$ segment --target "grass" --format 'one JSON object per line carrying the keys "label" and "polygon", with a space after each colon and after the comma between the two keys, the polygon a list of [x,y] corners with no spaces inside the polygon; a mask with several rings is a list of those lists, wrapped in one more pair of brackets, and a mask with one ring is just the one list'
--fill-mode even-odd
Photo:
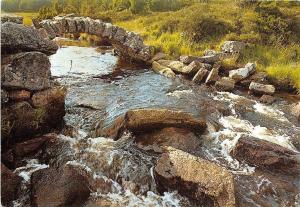
{"label": "grass", "polygon": [[[230,33],[221,37],[208,39],[198,43],[191,41],[184,35],[184,31],[180,30],[180,26],[188,14],[194,12],[199,15],[207,14],[224,20],[232,27],[236,27],[236,22],[240,19],[247,23],[245,30],[250,30],[256,25],[252,22],[258,17],[251,9],[244,9],[242,13],[232,9],[237,7],[228,1],[228,4],[219,5],[219,3],[211,4],[208,6],[205,4],[199,4],[173,12],[153,12],[146,15],[133,15],[131,18],[127,15],[125,20],[112,16],[113,23],[130,30],[141,34],[147,44],[154,47],[156,52],[161,51],[167,54],[168,58],[177,58],[181,55],[190,55],[201,56],[206,49],[220,50],[220,45],[227,40],[239,40],[249,43],[243,55],[239,58],[234,57],[223,62],[226,67],[231,68],[241,67],[248,62],[256,62],[259,71],[265,71],[271,76],[277,79],[287,79],[296,87],[300,89],[300,44],[288,44],[284,46],[271,46],[255,44],[261,37],[256,33],[247,33],[238,35],[234,33]],[[299,17],[299,7],[281,7],[285,14],[297,14]]]}

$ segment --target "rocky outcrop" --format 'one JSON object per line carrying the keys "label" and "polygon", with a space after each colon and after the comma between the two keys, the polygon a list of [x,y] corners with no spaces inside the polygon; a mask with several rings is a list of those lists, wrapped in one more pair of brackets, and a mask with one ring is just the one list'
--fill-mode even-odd
{"label": "rocky outcrop", "polygon": [[18,189],[20,189],[21,180],[23,179],[17,175],[16,175],[3,164],[1,162],[1,204],[4,205],[9,205],[12,201],[16,199],[18,191]]}
{"label": "rocky outcrop", "polygon": [[37,171],[32,174],[31,183],[31,198],[33,206],[79,206],[83,204],[88,198],[90,194],[90,191],[85,177],[69,166],[65,164],[65,166],[58,169],[54,168],[47,168]]}
{"label": "rocky outcrop", "polygon": [[18,24],[23,24],[23,17],[21,16],[8,15],[10,16],[6,15],[3,15],[5,16],[1,16],[1,23],[4,24],[6,22],[10,22]]}
{"label": "rocky outcrop", "polygon": [[275,92],[275,87],[272,85],[262,84],[254,82],[250,82],[252,83],[250,84],[249,89],[252,93],[260,95],[266,94],[269,95],[273,95]]}
{"label": "rocky outcrop", "polygon": [[50,20],[44,20],[39,23],[39,26],[43,28],[47,31],[49,38],[52,39],[57,36],[61,36],[65,33],[79,34],[80,33],[86,33],[108,39],[116,49],[120,55],[137,61],[147,62],[151,60],[152,56],[151,52],[150,47],[144,45],[143,41],[140,35],[136,33],[127,31],[120,27],[113,25],[110,23],[106,23],[99,20],[94,20],[90,18],[78,17],[62,16],[58,16]]}
{"label": "rocky outcrop", "polygon": [[245,47],[245,44],[243,42],[235,41],[226,41],[222,44],[221,48],[222,52],[229,53],[242,53]]}
{"label": "rocky outcrop", "polygon": [[251,165],[259,167],[268,169],[272,171],[278,171],[290,174],[299,173],[300,171],[300,154],[296,152],[283,147],[273,143],[263,140],[246,136],[242,136],[238,141],[231,153],[231,155],[240,161],[245,162]]}
{"label": "rocky outcrop", "polygon": [[47,55],[55,53],[58,48],[56,44],[43,38],[35,28],[8,22],[1,25],[1,47],[2,51],[1,58],[1,70],[2,74],[1,78],[2,96],[5,96],[1,110],[2,146],[6,149],[3,151],[9,150],[15,142],[20,142],[33,137],[38,134],[43,134],[55,129],[60,129],[63,125],[63,117],[65,114],[64,104],[65,96],[65,89],[60,87],[54,87],[54,83],[51,79],[50,62]]}
{"label": "rocky outcrop", "polygon": [[110,137],[117,140],[124,130],[128,130],[134,133],[138,133],[143,132],[156,130],[169,127],[184,128],[189,129],[195,132],[202,132],[206,128],[206,124],[204,120],[195,119],[191,114],[180,111],[177,111],[165,109],[144,109],[139,109],[129,110],[125,115],[118,118],[111,124],[107,126],[99,126],[93,135],[97,137],[99,136]]}
{"label": "rocky outcrop", "polygon": [[1,47],[2,53],[16,53],[19,51],[25,52],[34,51],[40,52],[44,53],[48,55],[50,54],[54,54],[58,48],[58,47],[55,43],[50,41],[43,38],[39,32],[35,29],[31,27],[26,26],[19,24],[8,22],[7,22],[1,25]]}
{"label": "rocky outcrop", "polygon": [[[210,206],[209,204],[214,206],[231,207],[235,207],[235,194],[233,177],[231,173],[225,169],[211,162],[174,148],[168,147],[166,150],[158,160],[154,170],[155,174],[155,179],[161,192],[164,192],[170,190],[176,190],[181,194],[190,198],[196,201],[201,205]],[[215,201],[216,205],[211,204]]]}
{"label": "rocky outcrop", "polygon": [[26,52],[24,53],[20,53],[8,57],[6,57],[10,59],[9,64],[2,65],[2,87],[10,89],[25,89],[31,91],[43,90],[50,87],[50,79],[51,75],[50,68],[50,62],[47,56],[40,52]]}

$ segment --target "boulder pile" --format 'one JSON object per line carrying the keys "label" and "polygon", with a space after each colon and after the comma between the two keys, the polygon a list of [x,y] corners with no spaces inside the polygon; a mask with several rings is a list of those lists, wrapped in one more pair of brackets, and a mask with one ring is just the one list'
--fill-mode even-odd
{"label": "boulder pile", "polygon": [[95,35],[101,38],[106,39],[115,47],[117,52],[122,56],[137,61],[146,62],[151,59],[151,51],[149,46],[144,45],[143,41],[140,35],[136,33],[127,31],[120,27],[104,22],[100,20],[95,20],[88,17],[87,18],[83,17],[63,16],[57,16],[50,20],[44,20],[34,25],[42,31],[50,39],[61,36],[66,33],[75,34],[86,33],[91,35]]}
{"label": "boulder pile", "polygon": [[[248,89],[250,94],[259,95],[273,95],[275,92],[275,87],[267,82],[268,77],[266,73],[256,71],[256,65],[253,63],[247,63],[244,67],[229,70],[222,67],[222,61],[228,58],[238,55],[243,52],[245,45],[244,43],[236,41],[226,41],[221,47],[221,52],[210,50],[204,52],[204,56],[200,57],[183,55],[177,60],[165,60],[163,55],[155,56],[155,60],[152,61],[152,69],[156,72],[171,78],[175,78],[177,74],[181,74],[189,78],[195,83],[199,84],[204,83],[208,85],[215,85],[216,89],[222,91],[232,91],[237,87],[244,87]],[[268,101],[264,103],[272,103],[272,101]]]}
{"label": "boulder pile", "polygon": [[22,141],[24,137],[29,137],[61,127],[63,122],[63,117],[65,113],[64,106],[65,91],[51,81],[50,62],[47,54],[53,54],[58,48],[56,44],[48,40],[42,38],[36,29],[19,24],[7,22],[1,25],[1,44],[2,54],[1,73],[2,71],[1,83],[2,109],[1,107],[2,121],[2,143],[8,146],[14,142]]}
{"label": "boulder pile", "polygon": [[3,202],[8,203],[15,199],[17,186],[20,184],[20,177],[16,176],[8,167],[12,169],[19,165],[15,159],[21,160],[27,155],[34,151],[36,152],[48,138],[43,138],[33,139],[33,137],[61,128],[63,125],[63,118],[65,114],[65,89],[56,84],[51,80],[50,63],[48,55],[55,53],[58,47],[54,42],[44,39],[36,29],[8,21],[1,25],[1,105],[1,141],[2,164],[1,171],[2,177],[6,177],[12,182],[1,182],[2,191],[0,195],[4,196]]}

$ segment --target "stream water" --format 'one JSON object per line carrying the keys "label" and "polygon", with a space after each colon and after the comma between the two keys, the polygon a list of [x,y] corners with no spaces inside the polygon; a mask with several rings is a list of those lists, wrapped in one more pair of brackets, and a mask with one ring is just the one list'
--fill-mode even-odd
{"label": "stream water", "polygon": [[285,99],[278,97],[278,101],[270,106],[262,104],[243,92],[230,93],[226,92],[218,92],[209,87],[194,84],[182,77],[173,80],[155,73],[147,68],[131,65],[123,65],[118,62],[118,58],[109,53],[100,53],[94,48],[70,46],[59,48],[56,54],[50,57],[52,67],[51,72],[56,80],[67,87],[66,108],[67,112],[65,119],[67,125],[77,129],[77,134],[72,136],[60,135],[61,139],[69,143],[74,151],[74,160],[68,162],[69,165],[80,166],[84,170],[92,175],[95,183],[101,181],[106,184],[99,189],[94,190],[85,206],[194,206],[187,198],[181,196],[176,192],[170,192],[160,195],[156,190],[152,172],[157,155],[146,152],[138,148],[130,134],[126,134],[117,142],[109,138],[93,137],[92,133],[99,123],[107,125],[113,122],[117,117],[130,109],[141,108],[166,108],[180,110],[191,113],[196,117],[207,119],[208,128],[207,132],[200,136],[201,145],[190,152],[195,155],[206,158],[226,167],[234,174],[237,194],[238,206],[299,206],[300,200],[300,181],[298,175],[292,176],[287,175],[275,176],[270,172],[263,172],[252,166],[239,162],[230,156],[229,152],[242,135],[249,135],[275,143],[295,151],[297,150],[292,141],[300,138],[300,128],[295,118],[289,113],[288,106],[293,100]]}

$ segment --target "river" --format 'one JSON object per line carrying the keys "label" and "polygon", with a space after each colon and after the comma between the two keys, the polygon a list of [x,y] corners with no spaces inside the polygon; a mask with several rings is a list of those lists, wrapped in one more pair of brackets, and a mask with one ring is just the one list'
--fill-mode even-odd
{"label": "river", "polygon": [[230,156],[230,151],[242,135],[248,135],[275,143],[292,150],[297,151],[293,141],[299,139],[300,133],[299,123],[289,112],[288,107],[295,99],[277,97],[278,101],[270,106],[262,104],[246,93],[237,91],[233,93],[225,92],[218,92],[207,86],[194,84],[180,76],[173,80],[155,73],[147,67],[135,65],[125,64],[110,52],[100,52],[95,48],[89,47],[66,46],[59,49],[56,54],[50,56],[52,76],[61,84],[67,87],[66,108],[67,113],[65,117],[66,125],[77,131],[71,135],[61,134],[60,138],[71,145],[75,155],[75,159],[67,164],[83,167],[82,169],[92,174],[95,182],[101,181],[106,184],[93,192],[85,206],[194,206],[193,202],[175,192],[165,192],[162,196],[157,192],[152,170],[158,154],[143,151],[129,134],[123,135],[122,139],[115,141],[109,138],[96,137],[94,132],[98,125],[109,125],[118,117],[130,109],[143,108],[164,108],[180,110],[191,113],[196,117],[206,119],[208,127],[207,131],[198,137],[202,144],[188,151],[195,155],[213,161],[233,172],[236,185],[236,198],[239,206],[297,206],[300,202],[300,183],[299,176],[282,175],[276,176],[271,172],[258,170],[255,166],[250,166],[245,163],[241,163]]}

